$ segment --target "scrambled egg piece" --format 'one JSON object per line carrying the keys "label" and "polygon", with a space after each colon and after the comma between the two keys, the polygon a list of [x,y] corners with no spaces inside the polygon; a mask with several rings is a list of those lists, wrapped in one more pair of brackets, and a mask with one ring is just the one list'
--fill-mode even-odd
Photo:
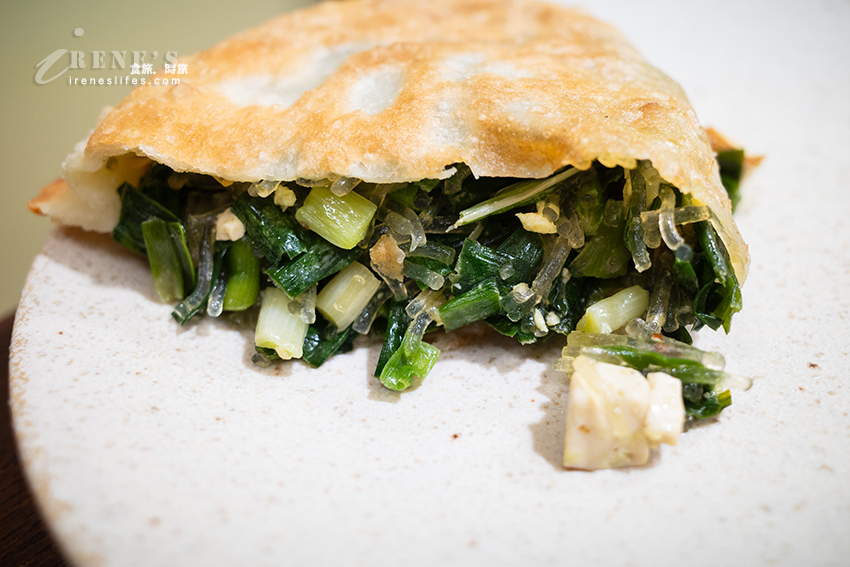
{"label": "scrambled egg piece", "polygon": [[233,241],[241,239],[245,234],[245,227],[238,217],[233,214],[230,207],[217,217],[216,224],[216,240],[229,240]]}
{"label": "scrambled egg piece", "polygon": [[547,206],[551,209],[558,215],[560,211],[556,203],[546,200],[536,202],[537,212],[531,213],[518,213],[516,214],[522,225],[525,230],[542,234],[553,234],[557,233],[557,227],[554,222],[544,216],[543,211]]}
{"label": "scrambled egg piece", "polygon": [[285,186],[281,185],[274,191],[274,203],[284,210],[296,204],[296,194],[292,190]]}

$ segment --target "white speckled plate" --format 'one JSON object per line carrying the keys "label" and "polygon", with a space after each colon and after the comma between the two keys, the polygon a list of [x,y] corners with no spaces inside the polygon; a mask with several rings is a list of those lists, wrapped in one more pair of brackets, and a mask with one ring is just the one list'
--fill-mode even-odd
{"label": "white speckled plate", "polygon": [[56,228],[32,269],[17,316],[11,361],[12,410],[26,469],[44,514],[72,562],[82,566],[281,565],[655,564],[660,565],[838,565],[850,558],[850,389],[847,384],[850,367],[850,258],[847,219],[850,214],[850,77],[848,73],[850,6],[846,2],[802,3],[653,4],[656,9],[602,1],[592,11],[622,27],[649,59],[683,83],[702,118],[768,158],[749,184],[737,219],[754,256],[743,312],[736,317],[730,338],[703,332],[698,344],[725,352],[731,370],[757,378],[752,391],[734,393],[734,404],[716,421],[684,433],[677,447],[664,447],[647,467],[589,473],[565,471],[559,466],[566,394],[563,376],[550,368],[558,346],[522,348],[508,340],[475,332],[437,338],[442,360],[419,388],[400,395],[383,390],[370,376],[380,345],[366,342],[315,371],[297,362],[262,370],[250,365],[251,335],[210,319],[178,328],[154,295],[145,261],[100,236]]}

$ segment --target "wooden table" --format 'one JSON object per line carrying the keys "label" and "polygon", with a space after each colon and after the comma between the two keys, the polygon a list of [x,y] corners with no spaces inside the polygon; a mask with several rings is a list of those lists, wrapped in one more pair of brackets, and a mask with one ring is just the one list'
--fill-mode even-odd
{"label": "wooden table", "polygon": [[0,320],[0,393],[0,463],[0,566],[64,567],[68,565],[61,555],[37,510],[23,475],[17,453],[14,434],[12,430],[9,403],[9,352],[14,316],[10,315]]}

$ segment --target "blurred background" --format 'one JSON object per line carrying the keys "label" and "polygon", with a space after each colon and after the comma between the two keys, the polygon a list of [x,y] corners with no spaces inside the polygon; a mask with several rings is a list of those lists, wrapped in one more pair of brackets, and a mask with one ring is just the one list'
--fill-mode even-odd
{"label": "blurred background", "polygon": [[[3,1],[0,10],[0,56],[2,74],[2,138],[0,142],[0,170],[3,174],[0,191],[0,235],[2,266],[0,270],[0,319],[11,313],[17,306],[29,267],[49,233],[50,221],[29,212],[25,204],[45,185],[61,175],[61,164],[74,145],[86,136],[104,106],[117,104],[131,89],[126,86],[69,86],[68,76],[84,77],[90,74],[71,69],[55,81],[41,85],[35,82],[36,65],[57,49],[85,52],[87,65],[91,65],[91,52],[134,51],[158,52],[159,56],[153,61],[155,69],[162,66],[164,52],[176,51],[178,57],[207,48],[229,35],[262,22],[275,14],[311,4],[313,0],[253,0],[249,2],[222,0],[184,1],[150,0],[144,3],[116,1],[65,2],[55,1]],[[49,78],[67,64],[67,54],[44,77]],[[111,77],[110,71],[99,70],[95,76]],[[79,27],[83,35],[74,35]]]}

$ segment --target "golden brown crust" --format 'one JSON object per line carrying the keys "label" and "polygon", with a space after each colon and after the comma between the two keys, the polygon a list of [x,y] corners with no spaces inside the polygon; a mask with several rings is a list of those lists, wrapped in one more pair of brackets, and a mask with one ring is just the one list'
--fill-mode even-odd
{"label": "golden brown crust", "polygon": [[[737,145],[730,141],[715,129],[708,127],[706,131],[711,147],[714,152],[718,152],[738,149],[742,146]],[[742,178],[746,178],[757,167],[763,162],[765,156],[745,153],[743,163]]]}
{"label": "golden brown crust", "polygon": [[719,152],[737,149],[739,146],[735,145],[719,132],[711,127],[706,127],[706,133],[711,147],[714,152]]}
{"label": "golden brown crust", "polygon": [[185,61],[191,74],[183,76],[180,86],[139,88],[106,117],[89,141],[86,154],[101,157],[134,150],[181,170],[191,170],[237,180],[322,178],[335,173],[381,183],[445,176],[447,165],[464,162],[479,176],[542,177],[568,164],[585,168],[596,159],[622,165],[671,153],[666,142],[674,141],[677,155],[706,146],[694,114],[676,83],[648,65],[615,29],[578,12],[538,2],[520,1],[440,0],[413,3],[363,0],[343,3],[327,3],[275,19]]}
{"label": "golden brown crust", "polygon": [[49,214],[49,203],[60,196],[64,192],[68,191],[68,186],[63,178],[59,178],[42,188],[38,196],[34,198],[27,203],[27,207],[34,213],[45,216]]}
{"label": "golden brown crust", "polygon": [[709,141],[679,85],[647,63],[617,30],[578,11],[531,0],[355,0],[347,2],[329,2],[279,17],[185,60],[187,75],[158,75],[182,80],[180,85],[140,87],[105,117],[91,137],[84,153],[89,168],[112,156],[129,152],[150,157],[179,171],[195,171],[237,181],[316,179],[339,175],[375,182],[397,182],[449,176],[451,164],[464,162],[479,176],[544,177],[566,165],[587,169],[595,159],[609,166],[634,167],[636,160],[650,160],[665,180],[710,206],[719,219],[715,224],[730,250],[737,273],[746,278],[747,250],[731,216],[731,205],[723,189]]}

